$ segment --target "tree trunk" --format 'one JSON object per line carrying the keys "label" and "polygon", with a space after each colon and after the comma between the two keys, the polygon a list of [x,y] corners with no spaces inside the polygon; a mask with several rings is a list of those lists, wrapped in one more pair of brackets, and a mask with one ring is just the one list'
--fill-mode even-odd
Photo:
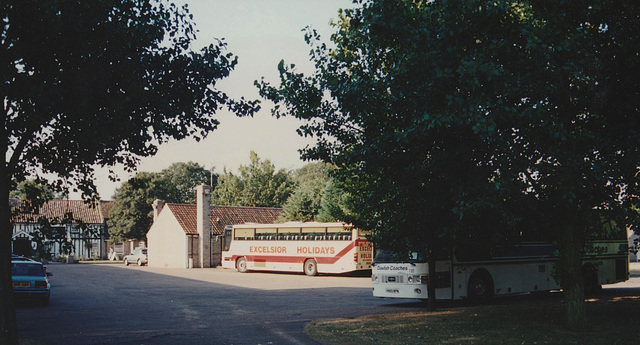
{"label": "tree trunk", "polygon": [[584,282],[582,274],[582,252],[584,244],[584,230],[579,226],[579,222],[568,223],[560,229],[559,240],[559,252],[558,271],[560,274],[560,280],[564,295],[564,306],[566,327],[570,330],[578,332],[585,332],[588,326],[585,305]]}
{"label": "tree trunk", "polygon": [[12,228],[10,218],[8,175],[5,161],[0,166],[0,266],[0,309],[1,327],[0,344],[14,345],[18,345],[17,325],[14,302],[11,293],[12,285],[11,270],[11,250]]}
{"label": "tree trunk", "polygon": [[428,283],[427,287],[428,291],[428,311],[434,311],[437,309],[436,290],[436,259],[434,253],[430,250],[428,254]]}

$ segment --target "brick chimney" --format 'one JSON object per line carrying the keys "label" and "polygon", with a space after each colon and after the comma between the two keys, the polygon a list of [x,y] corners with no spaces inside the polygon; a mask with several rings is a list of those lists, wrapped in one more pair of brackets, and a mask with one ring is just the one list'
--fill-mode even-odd
{"label": "brick chimney", "polygon": [[155,222],[163,208],[164,204],[163,200],[155,199],[152,205],[153,207],[153,221]]}
{"label": "brick chimney", "polygon": [[211,267],[211,241],[210,218],[210,187],[203,183],[197,187],[197,221],[198,243],[198,262],[196,263],[197,267],[203,268],[207,268]]}

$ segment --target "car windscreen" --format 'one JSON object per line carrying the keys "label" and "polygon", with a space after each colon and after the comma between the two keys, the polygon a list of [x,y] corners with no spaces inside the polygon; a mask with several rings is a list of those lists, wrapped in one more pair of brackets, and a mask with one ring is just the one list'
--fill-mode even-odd
{"label": "car windscreen", "polygon": [[19,276],[17,275],[26,276],[45,276],[44,270],[42,265],[38,264],[20,263],[12,263],[12,267],[11,271],[13,276]]}

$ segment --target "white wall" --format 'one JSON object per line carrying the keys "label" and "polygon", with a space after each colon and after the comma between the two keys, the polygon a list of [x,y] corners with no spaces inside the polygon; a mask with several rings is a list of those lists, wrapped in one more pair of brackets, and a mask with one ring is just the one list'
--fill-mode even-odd
{"label": "white wall", "polygon": [[188,268],[188,263],[186,246],[187,237],[169,208],[166,204],[147,234],[148,259],[150,267],[173,268]]}

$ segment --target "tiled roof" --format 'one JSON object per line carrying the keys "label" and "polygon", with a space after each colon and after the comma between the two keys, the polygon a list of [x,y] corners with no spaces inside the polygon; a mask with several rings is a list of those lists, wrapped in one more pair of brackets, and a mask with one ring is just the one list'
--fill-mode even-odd
{"label": "tiled roof", "polygon": [[[19,214],[12,217],[13,223],[37,223],[39,217],[44,217],[52,221],[64,219],[65,214],[71,213],[74,219],[89,224],[102,224],[108,216],[108,209],[110,209],[112,203],[109,201],[105,201],[86,203],[82,200],[71,200],[55,199],[47,202],[40,208],[38,212],[24,214]],[[24,203],[23,200],[11,199],[10,204],[13,212]]]}
{"label": "tiled roof", "polygon": [[[210,206],[210,224],[212,225],[214,234],[222,234],[226,225],[241,224],[249,222],[254,223],[272,223],[276,222],[283,211],[281,208],[249,207],[219,206]],[[197,235],[197,206],[193,204],[177,204],[169,203],[164,206],[170,209],[186,234],[193,235]]]}

